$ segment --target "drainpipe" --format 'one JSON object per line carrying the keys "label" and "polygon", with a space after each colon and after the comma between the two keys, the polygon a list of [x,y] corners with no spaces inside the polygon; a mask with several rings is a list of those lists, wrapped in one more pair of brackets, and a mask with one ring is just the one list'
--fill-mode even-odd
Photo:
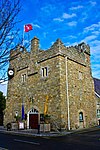
{"label": "drainpipe", "polygon": [[67,56],[65,56],[65,60],[66,72],[66,91],[67,105],[67,109],[68,117],[67,115],[68,119],[67,121],[68,123],[68,130],[70,130],[70,119],[69,106],[69,102],[68,89],[68,69],[67,60]]}

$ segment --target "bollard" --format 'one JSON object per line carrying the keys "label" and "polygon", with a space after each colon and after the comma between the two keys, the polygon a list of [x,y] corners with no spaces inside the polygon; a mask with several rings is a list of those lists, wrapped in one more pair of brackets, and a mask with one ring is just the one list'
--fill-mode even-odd
{"label": "bollard", "polygon": [[7,132],[8,130],[11,131],[11,123],[8,123],[7,126]]}
{"label": "bollard", "polygon": [[40,134],[40,123],[38,126],[38,134]]}

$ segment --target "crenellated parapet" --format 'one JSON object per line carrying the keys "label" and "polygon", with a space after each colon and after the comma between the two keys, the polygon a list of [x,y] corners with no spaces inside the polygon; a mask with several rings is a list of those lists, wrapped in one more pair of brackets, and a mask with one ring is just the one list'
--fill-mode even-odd
{"label": "crenellated parapet", "polygon": [[79,44],[74,46],[66,47],[60,39],[57,39],[49,49],[45,50],[40,50],[39,47],[39,39],[36,37],[34,37],[31,41],[31,48],[30,52],[26,52],[28,51],[23,46],[19,45],[16,47],[16,50],[11,50],[10,57],[10,66],[15,66],[15,67],[17,70],[18,71],[29,67],[31,71],[33,69],[31,68],[36,68],[36,63],[39,63],[47,60],[57,56],[60,55],[64,57],[67,56],[67,58],[85,66],[87,65],[87,60],[89,65],[90,61],[90,49],[89,45],[88,45],[83,42]]}
{"label": "crenellated parapet", "polygon": [[75,46],[81,54],[82,52],[86,53],[89,55],[90,55],[90,49],[89,45],[88,45],[83,42],[79,44],[77,45],[79,46]]}
{"label": "crenellated parapet", "polygon": [[65,49],[66,47],[60,39],[57,39],[55,43],[50,47],[50,50],[57,51],[59,51]]}
{"label": "crenellated parapet", "polygon": [[56,56],[59,55],[66,56],[70,59],[72,59],[72,60],[84,65],[86,65],[86,56],[87,54],[89,58],[90,54],[90,47],[84,43],[81,43],[75,46],[66,47],[62,42],[60,39],[57,39],[55,43],[50,47],[50,49],[45,50],[47,51],[42,51],[42,52],[38,54],[38,62],[44,61],[51,58]]}

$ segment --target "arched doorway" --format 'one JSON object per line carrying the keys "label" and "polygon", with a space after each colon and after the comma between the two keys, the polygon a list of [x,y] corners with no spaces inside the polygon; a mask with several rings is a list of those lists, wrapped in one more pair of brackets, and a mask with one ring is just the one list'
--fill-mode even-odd
{"label": "arched doorway", "polygon": [[34,108],[32,108],[28,113],[27,124],[29,129],[38,129],[38,125],[39,119],[38,110]]}

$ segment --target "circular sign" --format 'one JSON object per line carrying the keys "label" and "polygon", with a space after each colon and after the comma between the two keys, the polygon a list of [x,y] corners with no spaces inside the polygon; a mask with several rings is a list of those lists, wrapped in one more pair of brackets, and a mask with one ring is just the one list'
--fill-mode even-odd
{"label": "circular sign", "polygon": [[8,71],[8,77],[11,78],[14,76],[14,69],[9,68]]}
{"label": "circular sign", "polygon": [[14,73],[14,71],[13,70],[9,70],[8,73],[8,74],[12,76]]}

